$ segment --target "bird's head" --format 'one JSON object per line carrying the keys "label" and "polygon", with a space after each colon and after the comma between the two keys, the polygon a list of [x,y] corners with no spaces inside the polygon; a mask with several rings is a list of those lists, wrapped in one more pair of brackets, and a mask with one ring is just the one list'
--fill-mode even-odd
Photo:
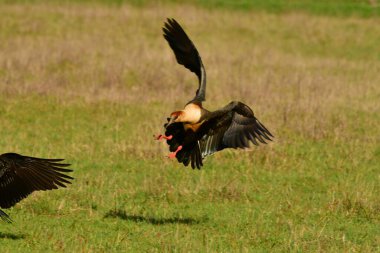
{"label": "bird's head", "polygon": [[183,111],[174,111],[176,112],[172,112],[169,119],[168,125],[173,124],[171,123],[182,122]]}

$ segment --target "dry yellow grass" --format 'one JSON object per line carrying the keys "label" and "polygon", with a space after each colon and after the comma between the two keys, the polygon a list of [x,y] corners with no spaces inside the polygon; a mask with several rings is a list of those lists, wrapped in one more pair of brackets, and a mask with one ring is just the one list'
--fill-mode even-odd
{"label": "dry yellow grass", "polygon": [[[127,6],[120,8],[105,8],[101,6],[10,5],[2,7],[1,31],[2,39],[0,64],[1,68],[1,92],[7,94],[27,94],[31,93],[55,95],[67,101],[77,98],[82,98],[89,102],[103,100],[133,104],[137,102],[165,104],[169,110],[181,106],[184,101],[193,95],[196,84],[195,77],[176,64],[172,53],[162,38],[161,29],[163,22],[167,16],[179,18],[195,42],[204,60],[208,74],[208,106],[215,109],[233,99],[239,99],[253,106],[260,116],[270,120],[272,128],[296,128],[301,133],[309,133],[317,137],[331,131],[338,135],[342,132],[338,127],[344,127],[339,118],[335,127],[325,125],[332,110],[340,106],[349,106],[360,109],[364,106],[361,100],[379,91],[379,52],[371,51],[374,41],[379,41],[380,30],[377,19],[342,19],[330,17],[312,17],[302,14],[275,15],[221,11],[207,11],[188,6],[181,7],[155,6],[140,9]],[[365,110],[379,110],[377,102],[366,106]],[[161,116],[153,118],[162,120]]]}

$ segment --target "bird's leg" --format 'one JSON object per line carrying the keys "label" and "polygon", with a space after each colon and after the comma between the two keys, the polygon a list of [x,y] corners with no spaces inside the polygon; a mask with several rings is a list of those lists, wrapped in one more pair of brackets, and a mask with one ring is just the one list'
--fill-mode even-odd
{"label": "bird's leg", "polygon": [[175,158],[177,153],[181,150],[182,150],[182,145],[178,146],[178,147],[176,151],[169,154],[168,157],[168,158],[172,159]]}
{"label": "bird's leg", "polygon": [[162,135],[161,134],[157,136],[154,135],[155,140],[158,140],[159,141],[163,139],[170,140],[174,137],[172,135],[168,136]]}

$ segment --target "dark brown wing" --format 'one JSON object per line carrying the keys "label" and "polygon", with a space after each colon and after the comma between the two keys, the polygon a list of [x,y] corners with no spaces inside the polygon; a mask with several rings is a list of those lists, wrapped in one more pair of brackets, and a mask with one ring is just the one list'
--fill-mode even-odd
{"label": "dark brown wing", "polygon": [[167,19],[167,21],[164,25],[163,29],[164,37],[167,41],[172,49],[176,57],[178,63],[184,66],[188,69],[196,74],[198,78],[199,82],[199,86],[195,98],[191,101],[196,101],[200,102],[205,101],[206,89],[206,73],[200,56],[196,48],[192,42],[177,21],[173,19]]}
{"label": "dark brown wing", "polygon": [[56,189],[60,187],[66,187],[66,184],[71,184],[69,180],[73,178],[63,173],[71,172],[73,170],[62,168],[70,165],[68,164],[59,163],[64,159],[44,159],[24,156],[14,153],[7,153],[0,155],[0,208],[7,208],[11,207],[34,191],[43,190],[49,190]]}
{"label": "dark brown wing", "polygon": [[257,146],[259,142],[264,143],[269,140],[270,142],[273,136],[259,120],[254,115],[253,111],[246,105],[240,102],[231,102],[229,105],[222,109],[211,113],[210,118],[204,123],[199,131],[202,135],[202,137],[199,141],[200,150],[203,158],[216,152],[226,148],[248,148],[251,142]]}

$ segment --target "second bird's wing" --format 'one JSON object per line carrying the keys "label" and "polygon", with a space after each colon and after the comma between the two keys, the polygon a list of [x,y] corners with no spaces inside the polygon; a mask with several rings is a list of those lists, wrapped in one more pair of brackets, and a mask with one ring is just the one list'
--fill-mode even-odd
{"label": "second bird's wing", "polygon": [[68,164],[59,163],[64,159],[46,159],[24,156],[14,153],[7,153],[0,155],[0,208],[7,208],[11,207],[34,191],[43,190],[49,190],[56,189],[59,187],[66,187],[66,184],[72,183],[67,180],[74,179],[64,173],[73,171],[72,170],[63,168],[69,166]]}

